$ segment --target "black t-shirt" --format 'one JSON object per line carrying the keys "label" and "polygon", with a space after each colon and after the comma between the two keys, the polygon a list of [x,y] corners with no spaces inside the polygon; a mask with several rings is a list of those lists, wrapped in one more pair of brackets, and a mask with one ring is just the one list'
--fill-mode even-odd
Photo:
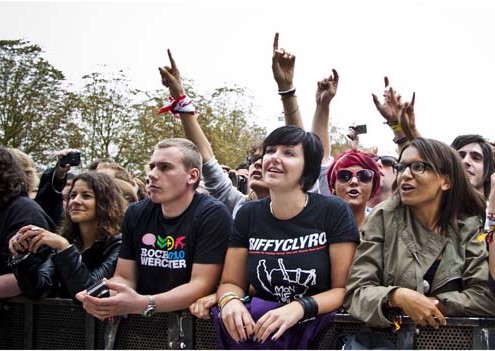
{"label": "black t-shirt", "polygon": [[25,196],[20,195],[12,199],[7,203],[1,206],[0,207],[0,248],[1,252],[0,259],[0,275],[12,272],[11,268],[7,266],[7,261],[10,256],[10,252],[8,247],[8,243],[11,237],[22,227],[31,224],[48,230],[53,232],[55,230],[55,226],[53,222],[40,206],[36,202]]}
{"label": "black t-shirt", "polygon": [[296,297],[315,294],[331,289],[331,272],[329,252],[329,245],[344,242],[359,242],[359,234],[351,209],[343,200],[337,197],[310,193],[307,206],[294,218],[287,220],[279,220],[270,213],[270,198],[246,203],[239,211],[234,222],[234,230],[229,243],[229,247],[242,247],[248,249],[248,259],[247,270],[248,282],[255,288],[257,297],[282,303],[288,303]]}
{"label": "black t-shirt", "polygon": [[195,193],[191,204],[180,216],[170,219],[164,219],[160,204],[156,204],[147,199],[131,205],[126,212],[122,228],[123,240],[119,257],[136,261],[138,273],[137,292],[143,294],[153,294],[165,292],[190,281],[193,263],[206,264],[223,264],[229,235],[232,230],[232,218],[226,207],[220,202],[206,195]]}

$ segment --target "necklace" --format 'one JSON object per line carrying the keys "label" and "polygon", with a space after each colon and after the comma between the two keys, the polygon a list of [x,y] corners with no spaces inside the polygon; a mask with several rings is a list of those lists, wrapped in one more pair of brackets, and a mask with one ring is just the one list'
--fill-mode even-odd
{"label": "necklace", "polygon": [[[309,197],[307,193],[305,195],[305,201],[303,206],[303,210],[307,205],[309,200]],[[275,216],[273,211],[272,202],[271,200],[269,204],[270,211],[273,216]]]}

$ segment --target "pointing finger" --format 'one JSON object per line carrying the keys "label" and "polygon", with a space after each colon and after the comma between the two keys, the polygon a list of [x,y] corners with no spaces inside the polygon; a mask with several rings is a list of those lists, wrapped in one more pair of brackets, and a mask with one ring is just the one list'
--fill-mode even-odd
{"label": "pointing finger", "polygon": [[278,49],[279,33],[277,32],[276,31],[273,43],[273,54],[275,54],[275,53]]}
{"label": "pointing finger", "polygon": [[171,67],[173,70],[177,70],[177,67],[175,61],[172,56],[170,49],[167,49],[168,56],[171,64]]}

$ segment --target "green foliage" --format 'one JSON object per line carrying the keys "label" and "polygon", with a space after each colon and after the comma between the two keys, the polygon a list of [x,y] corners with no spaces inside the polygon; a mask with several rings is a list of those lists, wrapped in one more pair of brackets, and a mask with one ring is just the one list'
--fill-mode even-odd
{"label": "green foliage", "polygon": [[40,47],[23,40],[1,40],[0,45],[0,144],[10,147],[21,149],[40,162],[46,161],[52,151],[61,146],[68,146],[69,143],[82,141],[80,136],[71,117],[74,109],[74,95],[67,91],[63,73],[55,68],[41,56],[42,52]]}
{"label": "green foliage", "polygon": [[[20,149],[29,154],[40,165],[54,164],[53,151],[69,147],[82,150],[83,166],[98,158],[110,158],[134,172],[143,175],[154,145],[164,138],[184,136],[181,122],[169,113],[158,116],[158,110],[164,105],[167,94],[166,89],[152,92],[138,91],[132,88],[124,72],[107,73],[95,72],[83,76],[84,85],[78,92],[70,91],[63,74],[42,57],[42,48],[23,40],[4,41],[0,41],[0,144]],[[220,163],[234,167],[245,160],[252,145],[266,136],[266,129],[256,124],[253,109],[253,99],[243,87],[219,87],[211,93],[200,93],[194,89],[193,80],[183,79],[184,89],[195,103],[196,115],[189,118],[197,118]],[[331,130],[332,146],[332,156],[347,148],[342,131],[333,126]]]}

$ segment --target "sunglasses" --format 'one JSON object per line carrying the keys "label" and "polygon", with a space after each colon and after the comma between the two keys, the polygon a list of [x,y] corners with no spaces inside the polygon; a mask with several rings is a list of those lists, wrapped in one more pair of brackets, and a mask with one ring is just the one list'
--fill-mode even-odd
{"label": "sunglasses", "polygon": [[255,154],[247,157],[247,160],[248,166],[253,165],[251,164],[255,163],[262,158],[262,155],[260,154]]}
{"label": "sunglasses", "polygon": [[341,170],[337,172],[337,180],[342,183],[348,183],[353,177],[357,177],[358,181],[364,184],[369,183],[373,180],[374,175],[373,171],[366,169],[362,169],[364,170],[360,170],[355,173],[349,170]]}
{"label": "sunglasses", "polygon": [[376,162],[381,161],[382,165],[391,167],[395,165],[398,161],[395,157],[391,156],[374,156],[373,158]]}

